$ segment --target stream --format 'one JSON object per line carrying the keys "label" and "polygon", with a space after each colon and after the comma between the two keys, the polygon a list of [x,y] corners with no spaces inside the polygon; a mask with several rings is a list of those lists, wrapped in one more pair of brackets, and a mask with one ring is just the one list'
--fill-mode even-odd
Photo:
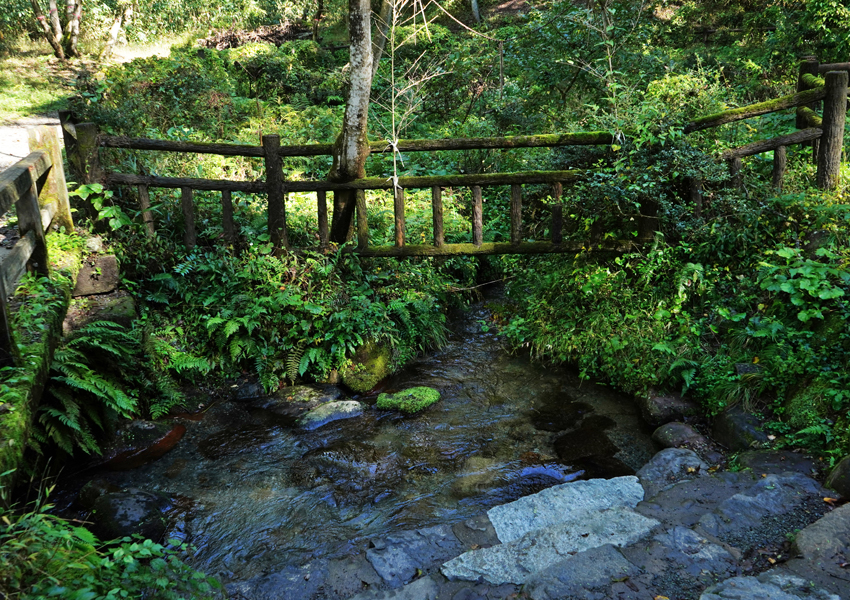
{"label": "stream", "polygon": [[117,485],[167,494],[175,501],[168,536],[186,540],[195,548],[192,565],[225,582],[248,579],[320,558],[343,557],[368,538],[392,532],[466,520],[495,506],[570,480],[632,474],[657,451],[632,400],[605,387],[580,380],[572,370],[531,362],[527,355],[506,353],[483,300],[452,317],[447,346],[419,359],[386,381],[386,391],[426,385],[440,390],[441,401],[413,416],[375,409],[375,397],[355,398],[369,405],[363,416],[335,421],[310,432],[296,428],[293,417],[264,401],[219,401],[211,405],[200,421],[183,421],[188,431],[174,449],[158,460],[129,471],[87,472],[76,481],[64,482],[60,487],[77,488],[96,475]]}

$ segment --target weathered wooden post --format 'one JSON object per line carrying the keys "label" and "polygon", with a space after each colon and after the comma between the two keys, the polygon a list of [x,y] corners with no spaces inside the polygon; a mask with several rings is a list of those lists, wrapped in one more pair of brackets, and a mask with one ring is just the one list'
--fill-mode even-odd
{"label": "weathered wooden post", "polygon": [[439,186],[432,186],[432,205],[433,227],[433,240],[434,246],[439,247],[444,246],[444,228],[443,215],[442,188]]}
{"label": "weathered wooden post", "polygon": [[235,247],[238,243],[233,216],[233,210],[232,195],[230,190],[224,190],[222,193],[222,222],[224,239],[226,244]]}
{"label": "weathered wooden post", "polygon": [[834,189],[839,184],[840,167],[843,144],[847,105],[848,72],[844,71],[831,71],[825,74],[825,94],[822,123],[823,132],[818,157],[816,181],[818,187],[822,189]]}
{"label": "weathered wooden post", "polygon": [[481,188],[480,186],[472,186],[472,193],[473,201],[472,206],[473,228],[472,233],[473,243],[476,247],[480,247],[483,243],[483,200]]}
{"label": "weathered wooden post", "polygon": [[784,176],[787,164],[787,154],[785,146],[780,146],[774,149],[772,176],[772,187],[777,192],[782,192]]}
{"label": "weathered wooden post", "polygon": [[137,189],[139,198],[139,204],[143,221],[145,228],[146,236],[150,238],[155,236],[155,226],[152,213],[151,215],[150,205],[149,190],[148,185],[139,185]]}
{"label": "weathered wooden post", "polygon": [[[805,81],[805,75],[809,75],[818,76],[819,60],[814,56],[806,56],[799,66],[797,86],[796,91],[800,92],[811,89],[811,85]],[[809,126],[806,121],[805,117],[799,114],[796,117],[796,125],[797,129],[803,129]],[[819,140],[811,140],[812,154],[812,160],[816,163],[819,146]],[[817,102],[807,105],[810,110],[816,110]]]}
{"label": "weathered wooden post", "polygon": [[650,200],[642,204],[638,222],[638,241],[645,242],[650,241],[654,238],[655,233],[658,229],[659,220],[657,216],[658,208],[658,202]]}
{"label": "weathered wooden post", "polygon": [[[98,131],[97,126],[93,123],[80,123],[75,126],[76,136],[76,144],[75,153],[81,180],[79,183],[88,184],[99,182],[103,179],[103,172],[100,166],[98,148]],[[69,164],[71,159],[69,155]]]}
{"label": "weathered wooden post", "polygon": [[515,184],[511,186],[511,209],[510,213],[511,223],[511,244],[519,244],[522,240],[522,185]]}
{"label": "weathered wooden post", "polygon": [[317,190],[317,197],[318,225],[319,230],[320,246],[321,250],[327,248],[329,244],[329,230],[327,204],[327,194],[326,190]]}
{"label": "weathered wooden post", "polygon": [[734,189],[740,190],[743,188],[742,159],[738,156],[733,156],[727,160],[731,184]]}
{"label": "weathered wooden post", "polygon": [[63,227],[66,232],[73,232],[74,226],[70,209],[69,199],[59,140],[54,128],[45,126],[40,126],[29,130],[29,145],[30,151],[43,150],[49,155],[52,165],[39,197],[39,205],[43,208],[55,202],[56,208],[53,219],[59,227]]}
{"label": "weathered wooden post", "polygon": [[686,181],[688,198],[688,202],[694,207],[694,214],[697,218],[701,218],[703,209],[702,182],[698,177],[688,177]]}
{"label": "weathered wooden post", "polygon": [[279,153],[280,149],[280,136],[271,134],[262,136],[266,176],[266,188],[268,199],[268,228],[272,243],[275,249],[283,248],[289,250],[289,245],[285,209],[285,192],[283,182],[281,157]]}
{"label": "weathered wooden post", "polygon": [[360,250],[366,249],[369,245],[369,231],[367,211],[365,195],[365,190],[359,188],[355,193],[357,224],[357,240],[358,238],[357,248]]}
{"label": "weathered wooden post", "polygon": [[193,190],[189,187],[181,187],[181,206],[184,219],[184,243],[188,251],[192,251],[196,244],[196,236],[194,215],[193,202]]}
{"label": "weathered wooden post", "polygon": [[404,189],[400,187],[396,186],[393,191],[394,193],[394,213],[395,235],[395,245],[400,248],[404,246],[405,242],[405,218],[404,195]]}
{"label": "weathered wooden post", "polygon": [[551,205],[552,211],[552,224],[551,231],[552,243],[556,245],[562,243],[563,219],[563,205],[561,204],[562,192],[562,182],[555,182],[553,185],[553,204]]}

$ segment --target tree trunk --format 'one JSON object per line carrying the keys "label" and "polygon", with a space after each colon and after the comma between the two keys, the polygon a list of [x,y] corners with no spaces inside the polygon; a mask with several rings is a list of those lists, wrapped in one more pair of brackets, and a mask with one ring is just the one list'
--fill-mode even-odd
{"label": "tree trunk", "polygon": [[[41,30],[44,34],[47,41],[53,49],[56,57],[65,61],[65,55],[61,43],[61,35],[58,40],[44,15],[38,0],[30,0],[33,12]],[[55,6],[55,2],[52,4]]]}
{"label": "tree trunk", "polygon": [[376,34],[373,46],[373,61],[372,74],[373,80],[377,72],[386,42],[391,20],[393,19],[394,5],[394,0],[382,0],[381,8],[377,20]]}
{"label": "tree trunk", "polygon": [[[333,149],[333,163],[328,179],[334,182],[343,182],[365,177],[365,163],[370,151],[367,136],[368,113],[372,76],[371,12],[369,0],[349,0],[350,72],[350,81],[342,131],[335,141]],[[338,243],[344,242],[349,231],[356,200],[354,191],[346,191],[334,193],[334,210],[331,229],[331,241]]]}
{"label": "tree trunk", "polygon": [[319,39],[318,32],[320,22],[323,17],[324,5],[324,0],[318,0],[317,10],[314,17],[313,22],[312,38],[314,42],[318,43]]}
{"label": "tree trunk", "polygon": [[[69,0],[67,5],[69,17],[66,26],[66,55],[71,56],[80,56],[77,47],[80,31],[80,24],[82,13],[82,0]],[[73,12],[71,10],[73,4]]]}
{"label": "tree trunk", "polygon": [[471,8],[474,19],[476,23],[480,23],[481,19],[479,7],[478,0],[471,0]]}
{"label": "tree trunk", "polygon": [[121,32],[125,25],[131,18],[133,9],[132,5],[128,5],[122,9],[119,6],[119,11],[116,15],[110,30],[107,42],[100,56],[101,61],[107,60],[112,54]]}

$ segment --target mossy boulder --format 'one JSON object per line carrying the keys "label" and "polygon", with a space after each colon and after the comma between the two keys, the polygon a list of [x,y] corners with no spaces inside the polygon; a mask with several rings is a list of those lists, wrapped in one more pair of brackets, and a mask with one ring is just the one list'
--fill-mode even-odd
{"label": "mossy boulder", "polygon": [[379,394],[377,401],[377,407],[380,409],[396,409],[410,414],[415,413],[435,403],[440,400],[440,393],[436,390],[429,387],[422,386],[407,389],[394,394],[385,393]]}
{"label": "mossy boulder", "polygon": [[374,341],[370,341],[358,347],[351,359],[351,364],[344,367],[340,370],[343,384],[353,391],[359,393],[365,393],[372,389],[383,379],[390,375],[392,371],[392,356],[389,348]]}

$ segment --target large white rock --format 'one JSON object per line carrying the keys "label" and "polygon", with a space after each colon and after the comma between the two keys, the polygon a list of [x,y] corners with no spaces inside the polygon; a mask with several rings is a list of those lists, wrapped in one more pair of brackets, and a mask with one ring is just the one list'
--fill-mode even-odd
{"label": "large white rock", "polygon": [[617,507],[606,509],[593,509],[572,512],[568,520],[550,526],[544,529],[536,529],[513,541],[488,548],[470,551],[444,564],[440,570],[448,578],[475,581],[481,578],[495,586],[507,583],[522,584],[533,575],[582,551],[608,544],[620,547],[633,543],[648,534],[659,522],[641,515],[626,507]]}
{"label": "large white rock", "polygon": [[496,531],[499,540],[503,543],[514,541],[535,530],[549,527],[569,520],[574,513],[618,507],[634,508],[644,498],[644,490],[636,476],[625,476],[607,480],[599,479],[571,482],[552,487],[535,494],[521,498],[513,502],[490,509],[487,514]]}

